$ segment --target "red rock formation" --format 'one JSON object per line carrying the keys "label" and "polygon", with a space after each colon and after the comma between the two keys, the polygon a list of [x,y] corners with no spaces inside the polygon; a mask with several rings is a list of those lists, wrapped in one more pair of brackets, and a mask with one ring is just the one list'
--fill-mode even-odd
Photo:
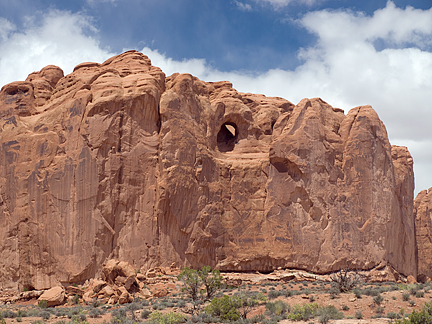
{"label": "red rock formation", "polygon": [[414,213],[416,229],[416,235],[418,250],[418,280],[423,282],[432,277],[432,212],[432,187],[428,190],[424,190],[418,193],[418,194],[414,201]]}
{"label": "red rock formation", "polygon": [[72,73],[64,77],[58,68],[51,66],[29,76],[27,81],[5,85],[0,94],[0,121],[2,152],[0,159],[0,247],[4,261],[0,263],[0,285],[45,288],[62,283],[80,282],[93,277],[108,258],[128,261],[133,267],[147,269],[159,266],[194,266],[210,265],[224,270],[249,270],[270,271],[279,267],[290,267],[325,273],[347,267],[367,269],[388,264],[401,273],[416,275],[414,224],[412,209],[413,178],[411,157],[405,148],[391,147],[384,126],[370,106],[353,108],[347,115],[319,99],[304,99],[296,106],[284,99],[237,92],[229,82],[206,83],[188,74],[174,74],[168,78],[141,53],[130,51],[112,58],[102,64],[82,63]]}

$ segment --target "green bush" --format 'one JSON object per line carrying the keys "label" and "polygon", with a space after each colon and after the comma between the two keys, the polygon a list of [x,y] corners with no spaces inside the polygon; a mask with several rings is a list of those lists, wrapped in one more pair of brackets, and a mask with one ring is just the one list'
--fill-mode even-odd
{"label": "green bush", "polygon": [[432,322],[432,301],[428,303],[425,303],[421,311],[418,312],[414,311],[409,315],[408,314],[408,318],[405,318],[398,320],[395,321],[396,324],[431,324]]}
{"label": "green bush", "polygon": [[171,312],[163,314],[163,313],[157,311],[152,313],[151,313],[149,317],[149,322],[153,324],[175,324],[182,323],[186,322],[186,318],[183,314]]}
{"label": "green bush", "polygon": [[40,316],[43,318],[41,319],[48,320],[50,318],[51,314],[49,312],[45,311],[44,311],[40,313]]}
{"label": "green bush", "polygon": [[141,313],[141,318],[143,319],[147,319],[151,313],[151,311],[147,310],[143,310]]}
{"label": "green bush", "polygon": [[410,298],[410,294],[408,293],[402,293],[402,300],[404,301],[408,301]]}
{"label": "green bush", "polygon": [[384,298],[379,294],[377,296],[373,297],[373,302],[377,305],[381,305],[382,301],[383,303]]}
{"label": "green bush", "polygon": [[43,308],[48,308],[48,304],[47,300],[40,300],[38,303],[38,307]]}
{"label": "green bush", "polygon": [[363,319],[363,315],[361,311],[359,310],[357,310],[354,315],[355,318],[358,319]]}
{"label": "green bush", "polygon": [[236,321],[240,319],[240,312],[236,309],[240,307],[240,303],[238,298],[228,296],[224,295],[223,297],[219,298],[213,298],[210,304],[205,308],[205,312],[213,316],[219,317],[222,321]]}
{"label": "green bush", "polygon": [[287,317],[288,319],[296,321],[302,321],[300,320],[306,321],[315,316],[315,314],[319,307],[317,303],[310,303],[308,304],[298,305],[294,305],[291,309],[291,310]]}
{"label": "green bush", "polygon": [[318,321],[322,324],[327,324],[329,320],[334,319],[340,319],[344,318],[344,317],[343,313],[338,311],[333,304],[329,306],[321,307],[316,311],[316,315],[318,315]]}
{"label": "green bush", "polygon": [[393,320],[396,319],[400,319],[401,317],[401,315],[395,312],[390,312],[386,314],[386,317]]}
{"label": "green bush", "polygon": [[278,300],[274,302],[268,302],[266,305],[267,312],[272,315],[274,314],[275,315],[280,316],[278,315],[283,315],[289,312],[289,305],[284,302],[280,300]]}

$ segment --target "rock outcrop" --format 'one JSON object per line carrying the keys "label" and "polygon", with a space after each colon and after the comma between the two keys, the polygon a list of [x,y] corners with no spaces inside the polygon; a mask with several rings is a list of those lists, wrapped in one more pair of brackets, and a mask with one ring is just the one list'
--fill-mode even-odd
{"label": "rock outcrop", "polygon": [[416,228],[416,235],[418,250],[418,277],[419,281],[424,282],[431,278],[432,278],[432,187],[428,190],[424,190],[418,193],[418,194],[414,201],[414,213]]}
{"label": "rock outcrop", "polygon": [[2,147],[0,159],[0,280],[2,287],[15,286],[40,289],[87,280],[101,271],[103,262],[112,258],[129,262],[133,268],[144,270],[160,266],[212,266],[222,270],[265,271],[288,267],[323,273],[345,268],[370,269],[388,265],[403,275],[417,275],[412,197],[413,187],[412,159],[406,148],[390,146],[384,125],[370,106],[352,108],[347,115],[318,98],[306,99],[295,105],[284,99],[237,92],[229,82],[204,82],[188,74],[175,74],[168,77],[139,52],[129,51],[101,63],[82,63],[67,77],[56,67],[50,66],[30,75],[26,82],[15,82],[3,87],[0,94],[0,140]]}

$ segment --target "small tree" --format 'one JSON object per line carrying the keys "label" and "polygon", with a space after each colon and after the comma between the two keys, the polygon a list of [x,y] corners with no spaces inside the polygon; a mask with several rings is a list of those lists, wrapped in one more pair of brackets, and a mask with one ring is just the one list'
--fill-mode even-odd
{"label": "small tree", "polygon": [[179,274],[178,279],[183,282],[184,286],[182,289],[192,300],[194,308],[194,312],[198,309],[200,304],[205,301],[209,300],[217,291],[222,285],[222,277],[219,270],[213,270],[208,266],[204,266],[198,271],[187,267],[183,269],[181,273]]}
{"label": "small tree", "polygon": [[255,292],[250,294],[244,293],[246,292],[242,292],[232,297],[235,301],[236,308],[239,310],[240,314],[243,319],[246,319],[248,313],[252,310],[254,306],[265,303],[267,299],[266,298],[262,293]]}
{"label": "small tree", "polygon": [[221,288],[223,278],[219,270],[215,269],[213,270],[212,271],[210,266],[204,266],[198,271],[198,275],[200,278],[205,288],[206,296],[205,300],[210,300],[212,296],[216,293],[217,290]]}
{"label": "small tree", "polygon": [[197,309],[200,299],[200,288],[202,285],[201,279],[196,270],[187,267],[179,274],[178,279],[183,282],[184,286],[181,290],[186,293],[192,300],[193,305],[195,310]]}

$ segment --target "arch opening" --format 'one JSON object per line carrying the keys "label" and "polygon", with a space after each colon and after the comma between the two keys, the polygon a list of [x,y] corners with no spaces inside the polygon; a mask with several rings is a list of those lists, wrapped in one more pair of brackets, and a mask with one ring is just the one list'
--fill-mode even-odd
{"label": "arch opening", "polygon": [[217,145],[220,152],[228,152],[233,150],[235,146],[236,142],[238,138],[238,130],[237,125],[231,122],[225,122],[221,127],[219,133],[218,131],[217,140]]}

